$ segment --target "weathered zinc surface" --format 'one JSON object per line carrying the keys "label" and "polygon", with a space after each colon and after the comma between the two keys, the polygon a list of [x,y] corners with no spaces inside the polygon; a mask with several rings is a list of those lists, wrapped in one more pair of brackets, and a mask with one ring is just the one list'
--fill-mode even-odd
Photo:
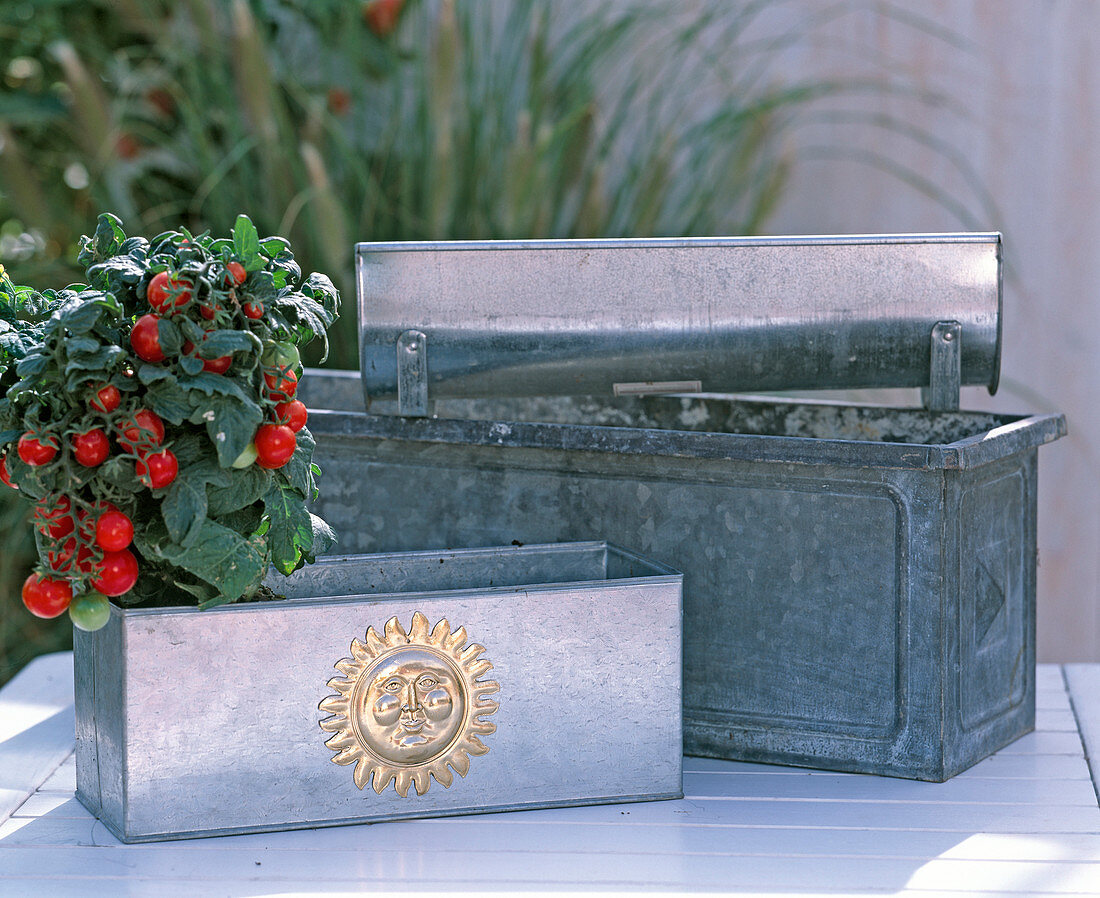
{"label": "weathered zinc surface", "polygon": [[[338,411],[310,413],[324,485],[319,509],[339,529],[343,552],[607,538],[684,571],[684,735],[686,753],[944,780],[1034,726],[1036,448],[1065,432],[1061,416],[1027,417],[710,398],[651,397],[642,399],[439,402],[436,418],[405,418]],[[356,374],[312,377],[313,400],[362,408]]]}
{"label": "weathered zinc surface", "polygon": [[[357,254],[362,400],[344,405],[372,413],[311,416],[327,478],[323,509],[352,550],[605,538],[647,553],[683,571],[685,743],[688,752],[943,780],[1033,727],[1036,448],[1065,431],[1061,416],[1018,418],[958,413],[960,385],[998,385],[1001,339],[1001,240],[998,234],[359,244]],[[701,398],[629,398],[645,394],[917,386],[925,388],[925,411]],[[338,377],[318,384],[313,405],[335,406]]]}
{"label": "weathered zinc surface", "polygon": [[114,610],[104,630],[76,634],[77,797],[123,841],[139,841],[524,808],[673,798],[681,793],[680,576],[677,572],[602,542],[327,558],[284,582],[287,601],[238,604],[203,612],[184,608]]}

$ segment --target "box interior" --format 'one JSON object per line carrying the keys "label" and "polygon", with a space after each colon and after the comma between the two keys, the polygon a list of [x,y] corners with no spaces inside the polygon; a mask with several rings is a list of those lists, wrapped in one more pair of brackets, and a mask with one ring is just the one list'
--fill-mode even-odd
{"label": "box interior", "polygon": [[[566,424],[700,432],[933,445],[950,444],[1023,419],[1019,416],[964,411],[932,412],[923,409],[821,402],[771,397],[703,395],[698,396],[493,398],[489,399],[442,399],[434,402],[434,416],[449,419]],[[303,380],[300,393],[311,407],[363,412],[365,405],[358,372],[313,370]],[[396,414],[396,402],[376,399],[371,405],[371,414]]]}
{"label": "box interior", "polygon": [[522,547],[512,546],[452,551],[395,553],[324,558],[285,579],[279,578],[277,591],[289,599],[475,589],[627,579],[645,576],[664,576],[672,571],[602,542],[557,544]]}

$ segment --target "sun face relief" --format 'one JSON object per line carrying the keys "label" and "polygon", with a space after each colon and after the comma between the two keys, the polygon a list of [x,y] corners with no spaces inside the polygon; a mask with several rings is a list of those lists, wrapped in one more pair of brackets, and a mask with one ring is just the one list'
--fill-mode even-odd
{"label": "sun face relief", "polygon": [[499,690],[498,683],[478,679],[493,666],[479,656],[485,649],[479,645],[465,645],[467,637],[463,627],[452,633],[449,621],[441,619],[429,635],[427,618],[417,611],[407,634],[396,617],[389,619],[382,635],[368,627],[364,641],[351,641],[352,658],[343,659],[334,666],[346,676],[333,678],[327,684],[338,693],[323,699],[318,708],[333,715],[320,721],[321,729],[334,734],[325,744],[338,754],[331,760],[340,765],[355,764],[354,781],[361,790],[369,781],[379,795],[393,780],[396,792],[405,797],[411,784],[419,795],[427,791],[432,777],[448,788],[453,781],[452,769],[464,777],[470,765],[469,755],[485,755],[489,750],[477,737],[495,732],[495,725],[483,719],[499,707],[488,695]]}
{"label": "sun face relief", "polygon": [[413,765],[428,761],[447,750],[460,730],[465,718],[465,696],[460,675],[446,659],[425,648],[399,649],[379,659],[358,681],[358,695],[353,694],[352,708],[358,708],[357,729],[364,743],[379,757],[396,764]]}

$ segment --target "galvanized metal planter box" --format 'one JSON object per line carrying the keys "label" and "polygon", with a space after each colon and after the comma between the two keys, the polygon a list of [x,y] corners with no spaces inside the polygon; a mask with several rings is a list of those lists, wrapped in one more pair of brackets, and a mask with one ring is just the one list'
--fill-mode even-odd
{"label": "galvanized metal planter box", "polygon": [[[1000,237],[989,234],[943,236],[359,245],[361,375],[372,414],[364,414],[357,372],[312,381],[309,404],[361,411],[310,414],[326,484],[320,511],[346,534],[346,547],[360,551],[599,538],[627,544],[684,572],[684,733],[687,753],[944,780],[1034,727],[1036,448],[1066,432],[1061,415],[1005,416],[957,411],[960,384],[997,385],[1000,354]],[[641,393],[925,385],[931,411],[702,396],[635,396]]]}
{"label": "galvanized metal planter box", "polygon": [[944,780],[1034,727],[1036,448],[1064,432],[1059,416],[1022,417],[780,402],[655,397],[602,403],[546,400],[530,411],[541,420],[526,423],[522,403],[469,403],[464,412],[486,417],[415,419],[337,412],[310,413],[325,485],[319,512],[339,526],[349,549],[365,551],[502,542],[584,539],[603,534],[684,571],[684,751],[691,754]]}
{"label": "galvanized metal planter box", "polygon": [[289,579],[286,601],[231,605],[205,612],[182,608],[118,610],[101,632],[76,633],[77,797],[121,839],[130,842],[500,810],[671,798],[681,796],[680,574],[603,542],[575,544],[353,556],[323,560]]}

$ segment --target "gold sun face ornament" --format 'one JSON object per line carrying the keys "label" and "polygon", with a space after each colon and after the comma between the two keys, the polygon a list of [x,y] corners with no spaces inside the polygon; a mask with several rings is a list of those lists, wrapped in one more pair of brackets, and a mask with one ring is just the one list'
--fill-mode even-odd
{"label": "gold sun face ornament", "polygon": [[318,708],[332,715],[320,721],[321,730],[335,734],[324,743],[337,754],[330,760],[339,765],[355,765],[353,780],[360,790],[370,782],[379,795],[393,782],[397,793],[405,798],[411,784],[419,795],[426,793],[432,777],[448,789],[453,781],[452,769],[464,777],[470,767],[470,756],[485,755],[489,750],[478,737],[495,733],[496,725],[483,719],[497,710],[497,702],[487,697],[500,689],[496,682],[479,680],[493,665],[479,656],[486,650],[479,644],[466,645],[467,635],[464,627],[452,632],[449,621],[441,619],[430,632],[428,618],[416,611],[407,633],[396,616],[387,621],[382,635],[368,627],[364,640],[352,639],[351,656],[334,664],[343,676],[330,679],[327,685],[338,693],[322,699]]}

